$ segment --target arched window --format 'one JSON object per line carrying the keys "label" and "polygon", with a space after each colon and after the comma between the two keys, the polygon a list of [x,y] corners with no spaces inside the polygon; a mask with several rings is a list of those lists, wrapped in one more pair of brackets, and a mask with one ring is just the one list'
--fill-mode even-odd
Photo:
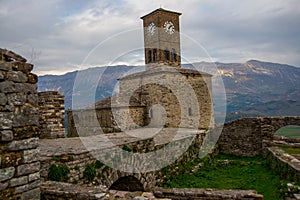
{"label": "arched window", "polygon": [[153,52],[153,62],[156,62],[157,60],[157,49],[154,49]]}
{"label": "arched window", "polygon": [[152,61],[152,51],[150,50],[148,50],[148,63],[151,63]]}
{"label": "arched window", "polygon": [[176,56],[176,51],[173,47],[172,50],[172,61],[176,62],[177,61]]}
{"label": "arched window", "polygon": [[167,47],[164,52],[165,56],[165,60],[168,61],[170,60],[170,55],[169,50]]}

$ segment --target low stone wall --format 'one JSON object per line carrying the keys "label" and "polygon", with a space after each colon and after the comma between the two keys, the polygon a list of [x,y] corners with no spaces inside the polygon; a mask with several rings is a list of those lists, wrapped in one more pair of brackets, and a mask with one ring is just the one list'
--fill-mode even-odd
{"label": "low stone wall", "polygon": [[293,156],[287,153],[278,147],[273,146],[275,147],[267,147],[264,156],[270,163],[270,167],[286,179],[288,179],[294,181],[299,181],[300,179],[300,161]]}
{"label": "low stone wall", "polygon": [[45,138],[43,139],[50,138],[48,139],[54,138],[58,138],[65,137],[64,118],[64,95],[56,91],[47,91],[43,92],[39,92],[38,95],[39,114],[39,120],[40,138]]}
{"label": "low stone wall", "polygon": [[239,200],[263,200],[263,195],[257,194],[257,192],[253,190],[215,190],[209,189],[187,188],[173,188],[169,189],[165,188],[156,188],[154,192],[154,195],[159,198],[168,198],[174,200],[187,200],[191,199],[196,200],[204,200],[202,199],[209,200],[230,200],[234,199]]}
{"label": "low stone wall", "polygon": [[101,186],[95,187],[88,187],[80,185],[77,185],[66,183],[48,181],[41,184],[41,195],[43,199],[48,200],[65,200],[69,199],[80,200],[98,200],[121,199],[128,200],[132,199],[137,200],[139,199],[144,200],[144,199],[151,200],[191,200],[189,199],[197,200],[195,199],[204,200],[202,199],[211,200],[225,200],[233,200],[231,199],[240,200],[263,200],[263,196],[257,193],[253,190],[220,190],[188,188],[176,188],[170,189],[160,188],[156,188],[151,192],[143,192],[139,191],[133,192],[123,191],[109,190],[105,187]]}
{"label": "low stone wall", "polygon": [[74,110],[67,110],[68,120],[68,137],[79,137],[95,135],[103,133],[110,133],[119,132],[132,129],[137,128],[145,125],[145,121],[146,116],[144,116],[146,107],[140,106],[129,106],[131,107],[103,108],[92,109]]}
{"label": "low stone wall", "polygon": [[[197,158],[203,139],[205,132],[194,133],[191,135],[182,135],[176,139],[174,134],[176,129],[172,130],[164,130],[160,138],[146,138],[142,139],[138,137],[131,137],[123,133],[109,134],[104,134],[95,136],[76,138],[65,138],[46,140],[40,140],[41,170],[41,176],[43,180],[47,180],[48,173],[51,165],[66,165],[70,170],[69,179],[65,181],[72,183],[83,183],[87,182],[83,176],[83,172],[88,164],[96,162],[96,158],[100,156],[101,159],[105,159],[105,163],[110,163],[110,160],[118,160],[121,162],[112,163],[113,168],[101,164],[97,172],[97,176],[94,180],[95,184],[105,185],[109,187],[121,177],[127,177],[131,176],[136,178],[142,185],[145,191],[157,186],[161,186],[166,177],[177,175],[181,173],[185,173],[185,163],[192,161]],[[180,151],[185,148],[188,151],[182,153],[175,162],[166,167],[155,171],[141,172],[142,169],[151,166],[155,166],[159,163],[164,162],[167,158],[171,158],[175,156],[178,150]],[[156,156],[155,159],[149,159],[147,153],[159,150],[165,151],[165,145],[172,139],[176,141],[172,143],[171,148],[177,146],[177,151],[170,150],[163,156]],[[129,157],[123,150],[128,151],[133,153],[137,152],[143,154],[145,160],[143,163],[137,162],[136,157]],[[142,129],[140,130],[135,130],[135,134],[140,134],[141,137],[148,134],[149,129]],[[113,143],[116,147],[107,146],[108,140],[101,136],[109,137],[109,141]],[[134,172],[126,172],[126,170],[116,170],[119,169],[125,169],[129,166]],[[85,140],[85,146],[81,142]]]}
{"label": "low stone wall", "polygon": [[258,118],[244,118],[236,120],[231,122],[225,123],[220,137],[218,142],[219,150],[222,153],[234,155],[239,156],[254,156],[262,154],[263,150],[263,141],[266,140],[272,141],[275,132],[282,127],[289,125],[300,125],[300,117],[260,117]]}
{"label": "low stone wall", "polygon": [[0,199],[40,199],[40,176],[39,172],[40,168],[40,163],[38,159],[38,150],[37,150],[39,138],[38,123],[39,116],[38,111],[37,82],[38,78],[37,75],[30,73],[34,65],[26,63],[26,59],[8,50],[0,49]]}

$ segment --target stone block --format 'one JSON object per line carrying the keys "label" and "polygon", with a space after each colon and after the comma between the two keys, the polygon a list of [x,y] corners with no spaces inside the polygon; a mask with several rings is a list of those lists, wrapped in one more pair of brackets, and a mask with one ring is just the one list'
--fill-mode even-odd
{"label": "stone block", "polygon": [[39,131],[37,126],[35,126],[31,125],[33,126],[29,126],[17,127],[13,128],[13,132],[14,140],[21,140],[29,138],[35,138],[39,137]]}
{"label": "stone block", "polygon": [[14,115],[13,122],[12,126],[15,127],[27,126],[34,125],[38,125],[39,117],[38,107],[33,107],[29,105],[26,104],[20,108],[16,108]]}
{"label": "stone block", "polygon": [[7,167],[16,166],[20,164],[22,159],[22,155],[21,152],[9,152],[5,153],[2,153],[0,157],[1,157],[1,166],[3,167]]}
{"label": "stone block", "polygon": [[30,104],[34,105],[38,105],[38,96],[35,92],[34,94],[28,94],[27,97],[27,102]]}
{"label": "stone block", "polygon": [[28,182],[28,176],[21,176],[23,177],[14,178],[9,181],[9,186],[12,187],[23,185],[27,184]]}
{"label": "stone block", "polygon": [[37,92],[37,86],[36,84],[26,83],[15,83],[15,92],[22,92],[28,94],[33,94]]}
{"label": "stone block", "polygon": [[40,193],[40,189],[39,187],[34,189],[33,189],[23,193],[22,196],[21,200],[38,200],[40,199],[41,191]]}
{"label": "stone block", "polygon": [[8,186],[8,182],[3,182],[5,183],[0,183],[0,191],[5,190]]}
{"label": "stone block", "polygon": [[29,174],[28,179],[29,182],[36,181],[34,180],[39,180],[40,178],[40,172],[35,172],[37,173]]}
{"label": "stone block", "polygon": [[10,130],[2,130],[1,132],[0,141],[6,141],[4,142],[11,141],[13,140],[13,132]]}
{"label": "stone block", "polygon": [[28,78],[23,72],[19,71],[9,71],[7,74],[7,80],[15,82],[23,83],[27,82]]}
{"label": "stone block", "polygon": [[0,93],[11,93],[16,91],[15,88],[15,83],[11,81],[3,81],[5,82],[1,82],[0,85]]}
{"label": "stone block", "polygon": [[30,149],[32,150],[27,150],[23,151],[23,162],[26,163],[30,163],[35,162],[39,160],[39,150],[37,149]]}
{"label": "stone block", "polygon": [[30,139],[26,139],[17,141],[12,141],[8,146],[8,150],[11,151],[16,151],[30,149],[37,148],[39,144],[38,143],[39,138],[28,138]]}
{"label": "stone block", "polygon": [[6,105],[7,101],[7,98],[5,94],[4,93],[0,93],[0,105]]}
{"label": "stone block", "polygon": [[0,69],[4,71],[8,71],[12,70],[12,68],[11,63],[3,62],[5,63],[1,62],[0,65]]}
{"label": "stone block", "polygon": [[0,71],[0,80],[4,80],[5,77],[2,71]]}
{"label": "stone block", "polygon": [[14,93],[10,94],[7,94],[7,99],[9,103],[10,104],[18,106],[24,105],[26,101],[26,95],[23,93]]}
{"label": "stone block", "polygon": [[28,83],[30,83],[34,84],[38,82],[38,76],[36,74],[30,73],[28,75]]}
{"label": "stone block", "polygon": [[0,112],[0,129],[11,129],[12,127],[12,125],[13,113],[9,112]]}
{"label": "stone block", "polygon": [[15,188],[15,193],[22,193],[36,188],[40,186],[40,180],[36,180],[38,181],[35,181],[31,183],[25,185],[19,186]]}
{"label": "stone block", "polygon": [[12,66],[12,69],[16,71],[21,71],[27,74],[30,73],[33,68],[33,65],[28,63],[15,62],[11,62]]}
{"label": "stone block", "polygon": [[17,167],[17,171],[16,172],[17,176],[20,176],[34,173],[39,171],[40,169],[40,162],[37,162],[33,163],[20,165]]}
{"label": "stone block", "polygon": [[15,168],[13,167],[7,167],[9,168],[0,169],[0,182],[4,182],[3,181],[11,179],[14,175],[15,171]]}

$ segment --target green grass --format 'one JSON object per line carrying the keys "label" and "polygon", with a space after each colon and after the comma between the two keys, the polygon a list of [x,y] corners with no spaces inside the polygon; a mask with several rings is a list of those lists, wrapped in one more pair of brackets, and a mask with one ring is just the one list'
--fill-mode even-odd
{"label": "green grass", "polygon": [[[280,190],[281,186],[281,181],[279,175],[269,168],[267,162],[264,158],[260,157],[250,158],[241,158],[232,156],[224,155],[220,155],[215,158],[211,160],[206,161],[202,167],[199,170],[192,174],[188,174],[180,175],[171,179],[171,180],[164,184],[165,187],[176,188],[203,188],[226,189],[240,189],[247,190],[252,189],[256,190],[259,194],[263,194],[265,200],[273,200],[282,199]],[[230,164],[226,164],[226,160],[230,160]]]}
{"label": "green grass", "polygon": [[275,132],[275,135],[281,135],[286,137],[299,138],[300,138],[300,126],[292,125],[288,125],[290,126],[286,126],[280,129]]}
{"label": "green grass", "polygon": [[292,155],[300,154],[300,148],[291,147],[287,147],[281,146],[280,148],[288,153]]}

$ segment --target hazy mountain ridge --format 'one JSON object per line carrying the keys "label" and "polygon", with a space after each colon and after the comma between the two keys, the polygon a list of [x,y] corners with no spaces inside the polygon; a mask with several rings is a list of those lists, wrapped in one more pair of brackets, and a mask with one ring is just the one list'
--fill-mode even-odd
{"label": "hazy mountain ridge", "polygon": [[[294,67],[289,65],[258,61],[254,60],[250,60],[245,63],[212,63],[202,62],[195,64],[201,68],[211,67],[213,65],[217,66],[218,70],[222,77],[225,87],[227,99],[227,121],[241,117],[272,115],[300,115],[300,68]],[[48,75],[39,77],[38,87],[39,91],[56,90],[65,94],[65,99],[66,109],[72,107],[72,101],[73,87],[76,76],[79,72],[87,82],[94,80],[101,74],[95,97],[96,101],[102,99],[111,95],[117,83],[117,78],[129,72],[138,68],[133,66],[111,66],[106,68],[100,67],[87,69],[82,71],[78,71],[70,72],[64,75]],[[77,90],[83,98],[78,107],[84,107],[90,104],[84,99],[89,97],[90,93],[95,93],[91,87]],[[182,67],[189,67],[184,65]]]}

